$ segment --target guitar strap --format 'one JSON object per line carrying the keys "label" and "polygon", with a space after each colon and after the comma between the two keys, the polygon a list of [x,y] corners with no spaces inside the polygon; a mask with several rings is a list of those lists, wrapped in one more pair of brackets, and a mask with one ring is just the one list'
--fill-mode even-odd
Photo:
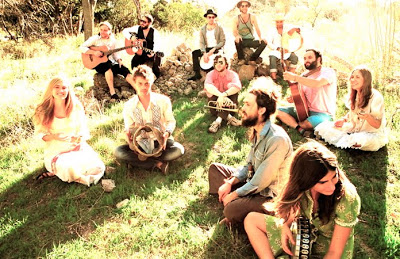
{"label": "guitar strap", "polygon": [[[245,23],[242,17],[240,16],[242,15],[238,15],[239,20],[248,28],[253,38],[255,38],[253,34],[251,29],[250,28],[247,24],[248,23]],[[251,24],[251,14],[249,14],[249,20]]]}
{"label": "guitar strap", "polygon": [[319,66],[319,67],[311,71],[310,71],[307,73],[301,76],[303,77],[307,77],[311,75],[320,71],[322,67],[323,66]]}

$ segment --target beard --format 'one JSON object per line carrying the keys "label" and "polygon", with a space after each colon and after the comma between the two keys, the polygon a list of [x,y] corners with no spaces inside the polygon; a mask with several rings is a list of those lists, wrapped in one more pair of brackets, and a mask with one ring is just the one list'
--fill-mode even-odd
{"label": "beard", "polygon": [[304,65],[307,70],[312,70],[316,68],[317,68],[317,60],[314,61],[309,64],[310,65],[304,64]]}
{"label": "beard", "polygon": [[149,28],[149,27],[148,23],[146,26],[142,26],[142,29],[145,30]]}
{"label": "beard", "polygon": [[257,125],[258,119],[257,115],[252,117],[247,117],[246,119],[242,119],[242,126],[247,127],[252,127],[256,125]]}

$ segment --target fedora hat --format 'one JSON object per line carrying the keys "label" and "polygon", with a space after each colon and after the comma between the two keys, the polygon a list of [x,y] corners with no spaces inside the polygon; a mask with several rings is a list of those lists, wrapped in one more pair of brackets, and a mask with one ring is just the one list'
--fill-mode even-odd
{"label": "fedora hat", "polygon": [[240,7],[243,2],[247,2],[250,8],[251,4],[250,1],[244,0],[242,0],[238,2],[236,6],[238,7],[236,8],[240,8]]}
{"label": "fedora hat", "polygon": [[204,17],[207,17],[207,15],[211,15],[210,14],[215,16],[216,18],[217,16],[217,14],[213,12],[213,10],[212,9],[208,9],[206,13],[205,12]]}
{"label": "fedora hat", "polygon": [[152,15],[147,13],[148,14],[143,14],[141,15],[140,20],[149,21],[151,23],[153,23],[154,19]]}

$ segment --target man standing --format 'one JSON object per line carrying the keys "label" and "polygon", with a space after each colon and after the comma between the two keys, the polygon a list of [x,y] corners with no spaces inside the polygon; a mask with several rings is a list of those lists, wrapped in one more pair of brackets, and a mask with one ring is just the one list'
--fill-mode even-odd
{"label": "man standing", "polygon": [[[119,97],[116,93],[114,88],[114,84],[113,80],[115,75],[119,74],[125,77],[126,81],[133,86],[133,79],[132,75],[127,67],[122,64],[122,60],[117,52],[116,52],[109,56],[107,61],[99,64],[93,68],[97,73],[104,74],[110,93],[112,99],[119,99]],[[99,24],[100,31],[98,35],[94,35],[84,42],[80,47],[81,52],[85,54],[92,55],[98,58],[105,56],[103,52],[96,50],[92,50],[91,47],[95,47],[106,46],[108,50],[112,50],[116,48],[116,40],[112,32],[112,25],[106,21]]]}
{"label": "man standing", "polygon": [[[279,108],[277,118],[287,125],[298,130],[303,135],[307,137],[311,136],[315,127],[322,122],[331,120],[335,114],[336,107],[337,85],[337,80],[335,71],[333,69],[322,67],[322,56],[320,52],[314,49],[307,49],[304,58],[304,66],[308,71],[299,76],[291,72],[284,72],[284,79],[294,82],[298,82],[300,87],[300,91],[303,91],[309,112],[309,117],[303,121],[298,121],[296,111],[294,107],[289,107]],[[289,101],[293,102],[293,98],[289,98]]]}
{"label": "man standing", "polygon": [[[124,145],[120,146],[116,149],[115,154],[117,161],[141,168],[148,169],[159,168],[164,175],[168,173],[169,162],[178,158],[184,154],[184,148],[180,143],[173,141],[172,134],[175,128],[176,122],[172,110],[171,100],[166,96],[156,93],[151,90],[155,77],[150,67],[144,65],[140,65],[133,70],[133,76],[135,88],[137,94],[124,104],[123,114],[125,127],[125,131],[128,143],[134,142],[130,129],[134,126],[150,125],[156,128],[162,133],[163,143],[158,143],[158,145],[163,145],[163,151],[160,157],[150,157],[145,160],[141,160],[137,153],[130,149],[129,145]],[[154,141],[154,138],[145,139],[148,141]],[[149,153],[153,151],[151,149]]]}
{"label": "man standing", "polygon": [[[248,9],[251,5],[251,2],[244,0],[246,1],[240,1],[236,4],[240,11],[240,14],[234,21],[233,35],[235,36],[235,44],[238,56],[239,61],[239,65],[243,65],[245,63],[243,50],[245,47],[256,48],[256,50],[250,58],[249,64],[255,65],[257,59],[265,48],[267,43],[266,39],[263,39],[257,21],[256,16],[248,13]],[[253,34],[254,28],[258,36],[259,40],[256,40]]]}
{"label": "man standing", "polygon": [[[238,94],[242,86],[239,77],[237,73],[233,71],[228,69],[228,65],[226,57],[221,55],[217,55],[214,60],[214,70],[213,70],[207,74],[206,79],[204,83],[204,88],[208,98],[209,103],[211,101],[216,102],[216,107],[232,107],[232,103],[238,106]],[[235,126],[241,125],[241,122],[233,116],[231,115],[229,111],[226,111],[214,109],[210,109],[211,114],[217,117],[215,121],[211,124],[208,130],[211,133],[216,133],[221,126],[222,120],[226,120],[228,124]]]}
{"label": "man standing", "polygon": [[[269,53],[270,68],[270,72],[272,80],[276,80],[277,68],[277,61],[281,59],[282,55],[281,50],[284,54],[283,58],[290,61],[290,65],[289,72],[295,72],[298,62],[298,58],[294,52],[301,48],[303,43],[303,40],[300,34],[300,28],[291,26],[284,25],[284,14],[278,14],[275,19],[276,26],[270,31],[268,39],[268,47],[273,50]],[[296,49],[289,50],[289,39],[293,37],[297,37],[299,43]]]}
{"label": "man standing", "polygon": [[207,24],[201,28],[200,33],[200,49],[192,51],[193,66],[193,70],[196,74],[188,80],[196,80],[201,78],[200,69],[200,62],[199,58],[204,59],[204,62],[208,63],[211,55],[212,55],[217,51],[222,48],[225,44],[225,35],[222,27],[217,24],[215,20],[218,15],[212,11],[214,10],[210,9],[204,15],[207,19]]}
{"label": "man standing", "polygon": [[209,169],[209,194],[218,194],[219,201],[223,203],[225,219],[221,221],[227,223],[242,222],[248,213],[253,211],[260,212],[266,212],[262,205],[277,196],[286,177],[284,173],[285,162],[290,156],[293,150],[291,140],[285,131],[280,127],[272,123],[270,119],[271,115],[276,111],[276,104],[280,94],[271,80],[264,77],[257,79],[245,98],[242,110],[242,125],[246,127],[252,127],[250,139],[252,146],[245,165],[237,169],[218,163],[213,163]]}
{"label": "man standing", "polygon": [[136,53],[132,59],[131,64],[132,69],[137,66],[146,63],[146,61],[151,61],[154,74],[158,77],[160,76],[160,71],[161,59],[160,55],[155,54],[160,51],[160,37],[158,31],[154,28],[152,26],[154,19],[150,14],[144,14],[140,20],[140,24],[129,28],[125,28],[122,33],[127,40],[132,40],[132,43],[140,45],[143,44],[143,47],[154,51],[153,53],[149,53],[144,51],[140,54]]}

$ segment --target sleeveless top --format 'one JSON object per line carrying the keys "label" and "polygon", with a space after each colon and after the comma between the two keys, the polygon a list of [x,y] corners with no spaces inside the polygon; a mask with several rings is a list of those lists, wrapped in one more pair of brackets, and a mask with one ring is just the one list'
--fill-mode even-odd
{"label": "sleeveless top", "polygon": [[238,15],[239,24],[238,25],[238,32],[242,39],[254,39],[253,32],[253,26],[251,23],[251,16],[249,13],[249,18],[247,22],[245,23],[243,23],[243,19]]}

